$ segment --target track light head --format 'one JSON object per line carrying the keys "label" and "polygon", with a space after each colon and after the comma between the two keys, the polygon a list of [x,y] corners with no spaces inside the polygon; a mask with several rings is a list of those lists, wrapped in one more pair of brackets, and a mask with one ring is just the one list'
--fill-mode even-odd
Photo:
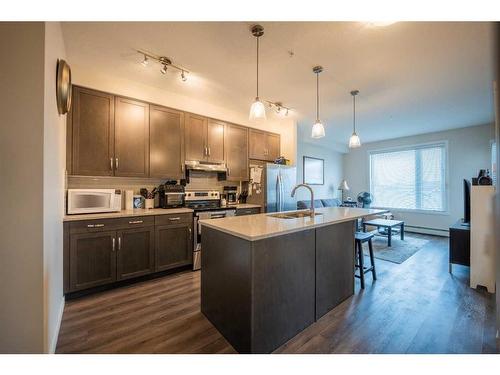
{"label": "track light head", "polygon": [[167,72],[167,66],[168,65],[164,64],[160,71],[162,74],[166,74]]}
{"label": "track light head", "polygon": [[148,65],[149,61],[147,56],[145,55],[144,54],[144,58],[142,62],[140,63],[145,67]]}
{"label": "track light head", "polygon": [[183,69],[181,72],[181,79],[183,82],[187,81],[187,77]]}

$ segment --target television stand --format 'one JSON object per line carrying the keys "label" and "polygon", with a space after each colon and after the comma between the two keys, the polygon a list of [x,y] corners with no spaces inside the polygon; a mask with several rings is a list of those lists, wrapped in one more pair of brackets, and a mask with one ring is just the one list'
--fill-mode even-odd
{"label": "television stand", "polygon": [[452,264],[458,264],[466,266],[470,266],[470,223],[464,223],[462,218],[449,228],[449,272],[452,273]]}

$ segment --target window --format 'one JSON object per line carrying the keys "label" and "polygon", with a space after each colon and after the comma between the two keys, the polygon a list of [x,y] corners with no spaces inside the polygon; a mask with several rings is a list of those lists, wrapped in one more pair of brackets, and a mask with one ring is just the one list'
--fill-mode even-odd
{"label": "window", "polygon": [[373,201],[371,206],[380,207],[415,210],[446,211],[446,146],[444,142],[439,144],[427,145],[389,151],[371,152],[370,157],[370,189]]}

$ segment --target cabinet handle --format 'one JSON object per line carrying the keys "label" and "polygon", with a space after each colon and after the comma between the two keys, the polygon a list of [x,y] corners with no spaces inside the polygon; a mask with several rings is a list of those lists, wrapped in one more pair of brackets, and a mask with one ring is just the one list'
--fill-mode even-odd
{"label": "cabinet handle", "polygon": [[117,158],[115,158],[115,168],[118,169],[119,163],[119,159]]}
{"label": "cabinet handle", "polygon": [[192,230],[189,226],[188,230],[189,228],[189,238],[192,239]]}
{"label": "cabinet handle", "polygon": [[211,154],[211,151],[209,146],[208,148],[208,156],[212,155]]}
{"label": "cabinet handle", "polygon": [[184,168],[185,168],[183,163],[182,165],[181,163],[181,172],[184,172]]}
{"label": "cabinet handle", "polygon": [[228,165],[227,170],[227,175],[230,176],[230,168]]}
{"label": "cabinet handle", "polygon": [[207,146],[204,146],[204,156],[208,156],[208,151]]}
{"label": "cabinet handle", "polygon": [[113,158],[110,158],[110,169],[113,170]]}
{"label": "cabinet handle", "polygon": [[119,236],[118,239],[118,250],[121,250],[121,236]]}
{"label": "cabinet handle", "polygon": [[173,218],[169,218],[170,221],[175,221],[180,220],[180,217],[175,217]]}
{"label": "cabinet handle", "polygon": [[98,228],[103,227],[106,225],[104,224],[88,224],[87,227],[90,228]]}
{"label": "cabinet handle", "polygon": [[143,220],[136,220],[132,221],[129,221],[129,224],[139,224],[143,223]]}
{"label": "cabinet handle", "polygon": [[112,252],[116,251],[115,250],[115,237],[113,237],[112,240]]}

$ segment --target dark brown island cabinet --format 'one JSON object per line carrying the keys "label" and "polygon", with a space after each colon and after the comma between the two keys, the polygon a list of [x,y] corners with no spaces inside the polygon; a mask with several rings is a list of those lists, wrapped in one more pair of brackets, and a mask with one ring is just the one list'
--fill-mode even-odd
{"label": "dark brown island cabinet", "polygon": [[111,284],[121,280],[129,279],[192,264],[193,239],[192,234],[192,213],[183,213],[152,216],[140,216],[99,220],[68,221],[64,223],[64,293],[75,292],[99,286]]}
{"label": "dark brown island cabinet", "polygon": [[355,222],[351,220],[294,232],[253,240],[246,239],[203,224],[203,244],[201,278],[201,311],[233,346],[239,353],[270,353],[349,297],[354,294],[354,240]]}
{"label": "dark brown island cabinet", "polygon": [[191,160],[216,163],[226,163],[228,168],[227,179],[235,181],[248,181],[248,158],[274,162],[280,155],[280,135],[218,120],[130,98],[123,97],[74,85],[73,90],[73,106],[67,118],[67,170],[69,175],[167,178],[180,179],[184,177],[185,160]]}

